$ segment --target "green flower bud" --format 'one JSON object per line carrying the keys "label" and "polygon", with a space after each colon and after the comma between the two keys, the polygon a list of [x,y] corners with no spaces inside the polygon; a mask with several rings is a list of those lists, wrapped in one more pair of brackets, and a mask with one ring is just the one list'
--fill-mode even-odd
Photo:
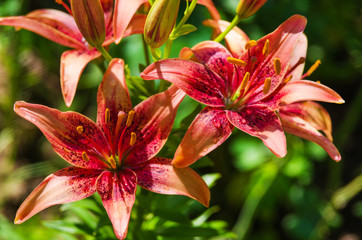
{"label": "green flower bud", "polygon": [[71,0],[71,9],[76,23],[79,29],[83,36],[90,45],[94,47],[98,47],[102,45],[105,39],[105,25],[104,12],[101,4],[99,0]]}
{"label": "green flower bud", "polygon": [[176,22],[179,7],[180,3],[180,0],[156,0],[152,6],[148,14],[145,25],[144,30],[144,37],[147,44],[153,48],[157,48],[161,46],[165,43],[173,29]]}
{"label": "green flower bud", "polygon": [[251,16],[257,11],[265,4],[266,0],[240,0],[236,10],[237,15],[242,19],[247,18]]}

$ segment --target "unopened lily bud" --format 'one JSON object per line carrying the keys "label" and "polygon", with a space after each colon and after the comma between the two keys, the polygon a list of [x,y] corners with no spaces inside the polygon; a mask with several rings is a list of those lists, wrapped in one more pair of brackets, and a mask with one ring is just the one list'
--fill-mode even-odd
{"label": "unopened lily bud", "polygon": [[240,0],[240,1],[237,7],[236,12],[239,17],[243,19],[251,16],[257,11],[265,4],[266,0]]}
{"label": "unopened lily bud", "polygon": [[161,46],[165,43],[173,29],[176,22],[178,12],[180,3],[180,0],[156,0],[152,6],[148,14],[145,25],[144,30],[144,37],[147,44],[153,48],[157,48]]}
{"label": "unopened lily bud", "polygon": [[98,47],[102,45],[105,39],[105,27],[104,12],[100,0],[71,0],[71,9],[76,23],[80,31],[85,39],[90,45],[94,47]]}

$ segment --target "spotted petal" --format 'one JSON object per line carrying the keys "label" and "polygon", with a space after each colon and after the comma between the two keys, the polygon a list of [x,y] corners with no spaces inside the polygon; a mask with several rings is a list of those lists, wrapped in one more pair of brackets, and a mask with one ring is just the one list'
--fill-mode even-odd
{"label": "spotted petal", "polygon": [[326,86],[322,84],[316,82],[305,80],[296,80],[289,83],[281,89],[277,96],[279,99],[280,104],[284,105],[289,104],[296,102],[310,100],[327,102],[336,103],[344,103],[344,101],[338,93]]}
{"label": "spotted petal", "polygon": [[[110,63],[104,75],[103,80],[99,87],[98,91],[97,100],[98,105],[97,120],[97,124],[102,128],[104,132],[109,132],[111,135],[111,139],[113,139],[113,136],[117,122],[118,116],[117,116],[120,111],[127,113],[132,109],[132,105],[124,75],[124,61],[121,59],[113,59]],[[105,123],[105,114],[107,108],[110,112],[109,122]]]}
{"label": "spotted petal", "polygon": [[224,110],[216,108],[206,107],[196,117],[189,127],[185,135],[176,151],[173,162],[174,165],[178,167],[184,167],[188,166],[207,154],[223,143],[230,135],[234,127],[229,122],[227,118]]}
{"label": "spotted petal", "polygon": [[50,175],[36,188],[34,190],[21,205],[16,214],[15,223],[20,224],[44,209],[54,205],[59,204],[77,201],[89,197],[96,191],[95,184],[97,178],[102,171],[98,171],[74,167],[68,167],[70,168],[65,168]]}
{"label": "spotted petal", "polygon": [[189,60],[175,59],[166,59],[154,63],[149,66],[141,73],[141,77],[146,80],[164,79],[173,83],[189,95],[189,96],[202,103],[210,106],[221,107],[225,106],[223,97],[226,92],[225,82],[223,79],[208,68],[201,64]]}
{"label": "spotted petal", "polygon": [[130,1],[122,0],[116,0],[115,3],[113,26],[115,42],[117,44],[119,43],[124,35],[124,33],[129,24],[130,24],[131,20],[139,7],[143,4],[148,2],[148,0],[134,0]]}
{"label": "spotted petal", "polygon": [[131,212],[135,199],[136,185],[137,180],[136,175],[132,170],[125,169],[120,172],[116,173],[106,171],[101,174],[96,183],[97,187],[97,191],[101,197],[104,206],[112,223],[114,231],[118,239],[124,239],[127,234],[128,225]]}
{"label": "spotted petal", "polygon": [[65,103],[68,107],[71,105],[75,95],[77,86],[81,75],[84,69],[89,62],[96,58],[100,57],[102,55],[96,50],[70,50],[63,53],[61,57],[61,61],[60,78],[62,92]]}
{"label": "spotted petal", "polygon": [[[72,112],[61,112],[55,109],[40,105],[23,102],[15,102],[14,111],[20,116],[34,124],[40,129],[51,144],[56,152],[69,163],[78,167],[93,169],[104,169],[106,166],[98,159],[104,156],[110,156],[110,147],[101,129],[92,121],[86,117],[78,113]],[[84,160],[82,157],[83,152],[87,153],[89,159]],[[79,133],[77,129],[80,125],[81,126],[83,133]]]}
{"label": "spotted petal", "polygon": [[9,17],[0,18],[0,25],[4,25],[27,29],[44,37],[59,44],[69,47],[79,49],[85,49],[85,46],[81,40],[82,36],[79,31],[76,25],[73,17],[68,14],[58,10],[48,9],[43,9],[39,10],[36,10],[32,12],[25,16],[21,16]]}
{"label": "spotted petal", "polygon": [[166,141],[171,131],[178,107],[186,94],[175,86],[172,86],[164,92],[155,95],[138,104],[134,109],[135,113],[131,126],[127,129],[123,141],[123,145],[129,145],[131,133],[134,132],[137,137],[135,144],[130,148],[130,152],[125,162],[126,165],[134,165],[148,160],[155,156],[160,150]]}
{"label": "spotted petal", "polygon": [[158,193],[172,195],[184,195],[192,198],[198,201],[208,207],[210,196],[210,192],[208,187],[201,177],[194,171],[190,168],[176,168],[171,163],[172,159],[160,158],[154,158],[138,166],[132,170],[136,173],[138,185],[148,190]]}
{"label": "spotted petal", "polygon": [[[298,15],[294,15],[281,24],[275,31],[265,36],[257,41],[257,45],[250,49],[250,51],[246,52],[241,56],[241,60],[246,61],[252,56],[258,57],[257,63],[255,65],[256,70],[253,73],[251,77],[253,82],[253,89],[248,90],[251,92],[256,92],[253,100],[255,102],[267,97],[283,82],[286,73],[289,67],[289,62],[293,54],[295,48],[298,44],[299,40],[303,34],[304,29],[307,21],[305,17]],[[271,82],[270,89],[267,94],[263,94],[263,88],[265,79],[269,77],[271,78]],[[276,74],[274,67],[274,61],[277,58],[281,61],[280,74]],[[265,43],[269,39],[269,53],[266,55],[263,54],[263,50]]]}
{"label": "spotted petal", "polygon": [[[316,143],[320,145],[330,156],[330,157],[336,161],[339,161],[341,158],[340,154],[337,149],[332,142],[330,134],[330,119],[328,113],[319,105],[315,103],[311,102],[305,103],[297,103],[289,105],[280,109],[280,116],[284,130],[292,134],[303,138]],[[320,130],[326,133],[326,137],[317,130]]]}
{"label": "spotted petal", "polygon": [[239,111],[227,111],[227,117],[232,124],[236,127],[245,132],[262,140],[267,147],[278,157],[284,157],[287,151],[286,148],[286,140],[281,123],[277,115],[267,107],[263,106],[254,105],[254,106],[247,107]]}

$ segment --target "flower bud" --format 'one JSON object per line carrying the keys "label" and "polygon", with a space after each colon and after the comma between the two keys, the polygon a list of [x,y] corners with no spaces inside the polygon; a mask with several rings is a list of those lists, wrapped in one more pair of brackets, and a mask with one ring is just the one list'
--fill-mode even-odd
{"label": "flower bud", "polygon": [[157,48],[161,46],[165,43],[173,29],[176,22],[179,7],[180,3],[180,0],[156,0],[152,6],[148,14],[145,25],[144,30],[144,37],[147,44],[153,48]]}
{"label": "flower bud", "polygon": [[258,11],[260,7],[261,7],[265,4],[266,0],[240,0],[236,10],[237,15],[242,19],[247,18],[251,16],[257,11]]}
{"label": "flower bud", "polygon": [[102,45],[105,39],[105,25],[104,12],[100,0],[71,0],[71,9],[76,23],[79,29],[83,36],[90,45],[94,47],[98,47]]}

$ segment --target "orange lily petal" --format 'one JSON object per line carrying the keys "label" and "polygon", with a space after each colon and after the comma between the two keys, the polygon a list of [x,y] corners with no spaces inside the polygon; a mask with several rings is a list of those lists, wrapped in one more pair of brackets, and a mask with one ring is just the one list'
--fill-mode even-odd
{"label": "orange lily petal", "polygon": [[[212,18],[212,19],[217,20],[221,19],[220,18],[220,15],[212,0],[198,0],[197,3],[205,6],[208,10]],[[188,0],[191,1],[193,0]]]}
{"label": "orange lily petal", "polygon": [[[306,109],[303,110],[299,109],[293,111],[293,106],[290,106],[286,109],[281,108],[280,112],[280,116],[284,130],[289,133],[303,138],[316,143],[322,147],[330,156],[330,157],[336,161],[338,161],[342,158],[338,150],[334,145],[331,140],[326,137],[318,131],[319,129],[315,126],[316,122],[313,118],[313,116],[305,116],[306,113],[307,115],[310,111]],[[313,120],[310,120],[311,117]]]}
{"label": "orange lily petal", "polygon": [[59,44],[73,48],[79,49],[83,49],[86,47],[82,41],[82,36],[78,29],[76,25],[73,17],[68,14],[61,11],[50,9],[41,9],[31,12],[25,16],[20,16],[8,17],[0,18],[0,25],[4,25],[16,27],[23,28],[38,34],[46,38]]}
{"label": "orange lily petal", "polygon": [[65,103],[68,107],[71,105],[74,98],[79,79],[86,65],[91,61],[96,58],[100,57],[102,55],[96,50],[70,50],[63,53],[61,57],[61,61],[60,78],[62,92]]}
{"label": "orange lily petal", "polygon": [[16,214],[15,223],[20,224],[44,209],[54,205],[59,204],[77,201],[89,197],[96,191],[95,184],[97,178],[102,171],[98,171],[74,167],[68,167],[70,168],[65,168],[50,175],[36,188],[32,192],[21,205]]}
{"label": "orange lily petal", "polygon": [[225,81],[212,71],[201,64],[189,60],[175,59],[166,59],[154,63],[149,66],[141,73],[141,77],[146,80],[164,79],[173,83],[185,92],[191,97],[200,102],[207,105],[219,107],[225,106],[223,94],[226,90]]}
{"label": "orange lily petal", "polygon": [[148,2],[148,0],[134,0],[130,1],[122,0],[116,0],[115,5],[113,21],[113,26],[115,42],[117,44],[120,42],[124,35],[124,33],[131,21],[134,15],[138,9],[141,5]]}
{"label": "orange lily petal", "polygon": [[133,169],[137,176],[138,185],[146,189],[160,194],[177,195],[185,195],[198,201],[207,207],[208,207],[210,198],[210,192],[208,187],[201,177],[194,171],[190,168],[176,168],[171,163],[172,159],[160,158],[154,158],[142,164]]}
{"label": "orange lily petal", "polygon": [[131,126],[127,130],[123,140],[124,146],[130,142],[130,137],[132,132],[136,134],[137,140],[131,148],[131,150],[128,156],[125,160],[125,165],[133,166],[140,163],[148,160],[154,157],[160,150],[165,143],[171,131],[178,107],[186,94],[175,86],[172,86],[164,92],[154,95],[137,105],[134,109],[135,112]]}
{"label": "orange lily petal", "polygon": [[112,223],[114,231],[118,239],[123,239],[126,237],[131,211],[135,200],[136,184],[137,180],[136,175],[133,171],[126,169],[125,168],[122,172],[116,173],[106,171],[101,174],[98,179],[96,184],[97,186],[97,191],[101,197],[104,206]]}
{"label": "orange lily petal", "polygon": [[280,97],[279,102],[284,105],[289,104],[296,102],[310,100],[327,102],[336,103],[344,103],[344,101],[338,93],[326,86],[322,84],[315,82],[307,80],[298,80],[287,83],[281,90],[277,96]]}
{"label": "orange lily petal", "polygon": [[292,80],[299,80],[301,77],[303,73],[304,69],[306,56],[307,52],[308,42],[307,38],[305,34],[303,34],[298,41],[297,45],[296,45],[291,58],[289,62],[289,68],[293,68],[289,70],[287,75],[293,75]]}
{"label": "orange lily petal", "polygon": [[245,132],[262,140],[267,147],[278,157],[283,157],[287,154],[286,145],[286,140],[284,132],[280,120],[276,114],[268,108],[264,106],[260,105],[255,105],[253,106],[247,107],[237,112],[227,111],[227,117],[232,124],[236,127]]}
{"label": "orange lily petal", "polygon": [[[111,139],[112,138],[117,124],[118,116],[117,116],[120,111],[127,113],[132,109],[132,105],[124,75],[124,61],[121,59],[113,59],[110,63],[104,75],[103,80],[99,87],[98,91],[97,100],[98,105],[97,116],[97,124],[102,128],[104,132],[108,131],[112,134]],[[110,115],[109,122],[106,123],[105,120],[106,109],[110,110]]]}
{"label": "orange lily petal", "polygon": [[216,108],[206,107],[196,117],[189,127],[176,152],[174,156],[173,164],[178,167],[185,167],[190,165],[216,148],[224,142],[230,135],[234,127],[229,122],[225,115],[225,111],[221,109]]}
{"label": "orange lily petal", "polygon": [[[15,102],[14,111],[20,116],[37,126],[43,133],[58,154],[69,163],[78,167],[93,169],[103,169],[106,165],[98,159],[106,155],[110,156],[110,147],[101,129],[92,121],[88,118],[78,113],[72,112],[60,112],[59,110],[40,105],[23,102]],[[83,152],[86,152],[88,156],[88,160],[82,159]],[[82,127],[82,133],[79,132],[78,127]]]}

